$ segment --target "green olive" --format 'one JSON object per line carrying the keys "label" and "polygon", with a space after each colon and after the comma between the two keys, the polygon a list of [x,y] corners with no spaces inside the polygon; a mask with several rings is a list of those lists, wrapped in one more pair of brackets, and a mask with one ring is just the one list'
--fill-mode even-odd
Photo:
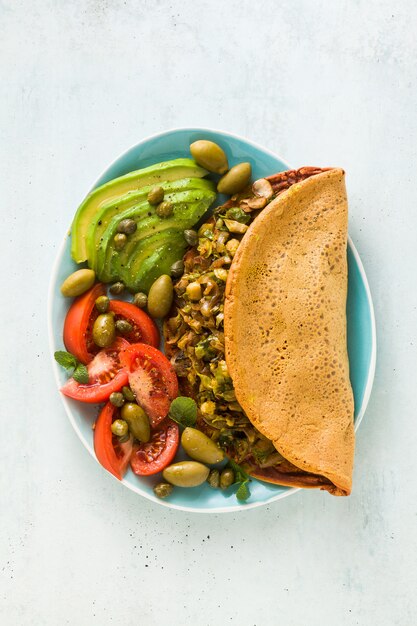
{"label": "green olive", "polygon": [[184,264],[183,260],[178,260],[171,266],[170,271],[172,277],[175,278],[179,278],[183,275],[184,271]]}
{"label": "green olive", "polygon": [[122,319],[116,321],[115,326],[117,331],[123,335],[130,333],[133,329],[133,325],[126,320]]}
{"label": "green olive", "polygon": [[228,163],[226,155],[222,148],[216,143],[206,140],[198,140],[190,145],[190,151],[197,164],[212,172],[219,174],[224,174],[228,169]]}
{"label": "green olive", "polygon": [[130,387],[126,386],[123,386],[122,391],[124,397],[126,401],[131,402],[135,402],[136,400],[136,398]]}
{"label": "green olive", "polygon": [[157,185],[152,187],[148,194],[147,199],[150,205],[156,205],[163,201],[164,197],[164,189],[160,186]]}
{"label": "green olive", "polygon": [[153,490],[156,496],[160,498],[165,498],[171,494],[173,490],[173,485],[167,483],[162,482],[157,484],[153,487]]}
{"label": "green olive", "polygon": [[135,294],[133,300],[133,304],[139,308],[143,309],[146,308],[147,304],[148,298],[146,294],[142,292],[138,292],[140,293]]}
{"label": "green olive", "polygon": [[214,464],[224,460],[224,451],[219,448],[211,439],[198,429],[186,427],[182,434],[181,441],[183,447],[185,451],[192,459],[208,464]]}
{"label": "green olive", "polygon": [[152,285],[149,291],[148,300],[148,311],[151,316],[155,318],[162,318],[167,315],[171,307],[173,299],[173,286],[171,277],[165,274],[157,279]]}
{"label": "green olive", "polygon": [[209,474],[208,478],[207,479],[208,484],[213,488],[219,488],[220,484],[220,474],[219,470],[215,469],[212,469]]}
{"label": "green olive", "polygon": [[128,425],[126,421],[119,419],[117,419],[112,423],[111,428],[111,432],[115,435],[119,437],[123,437],[127,435],[128,433]]}
{"label": "green olive", "polygon": [[166,218],[172,216],[173,212],[173,204],[168,201],[164,201],[160,203],[156,207],[155,211],[158,216],[162,218]]}
{"label": "green olive", "polygon": [[194,487],[200,485],[205,482],[209,474],[209,468],[201,463],[193,461],[182,461],[166,467],[163,471],[163,476],[165,480],[174,485],[180,487]]}
{"label": "green olive", "polygon": [[188,230],[184,230],[184,237],[187,243],[191,246],[196,246],[198,243],[198,238],[199,240],[198,234],[195,230],[191,229],[186,229]]}
{"label": "green olive", "polygon": [[122,393],[118,392],[114,392],[110,394],[109,401],[115,406],[119,408],[123,406],[125,399]]}
{"label": "green olive", "polygon": [[95,306],[99,313],[107,313],[107,312],[109,308],[109,304],[110,302],[108,297],[103,295],[104,296],[99,296],[95,301]]}
{"label": "green olive", "polygon": [[137,404],[129,402],[129,403],[124,404],[121,410],[121,417],[128,423],[129,429],[133,436],[141,442],[145,443],[149,441],[150,437],[150,425],[148,417],[143,409]]}
{"label": "green olive", "polygon": [[137,229],[137,225],[135,221],[132,219],[128,218],[120,221],[117,226],[117,232],[120,233],[127,235],[133,234]]}
{"label": "green olive", "polygon": [[250,163],[244,162],[233,167],[219,180],[217,187],[217,192],[225,194],[232,195],[241,191],[249,184],[251,176],[251,167]]}
{"label": "green olive", "polygon": [[117,233],[114,237],[113,241],[115,249],[118,251],[122,250],[126,244],[127,240],[127,235],[124,233]]}
{"label": "green olive", "polygon": [[115,338],[115,329],[114,316],[108,313],[100,314],[96,319],[93,325],[93,329],[92,333],[94,342],[97,346],[102,347],[109,347],[113,342]]}
{"label": "green olive", "polygon": [[229,468],[225,468],[221,473],[220,478],[220,488],[222,489],[226,489],[232,485],[235,481],[235,475],[233,469]]}
{"label": "green olive", "polygon": [[114,295],[119,295],[124,292],[125,286],[123,282],[116,282],[110,286],[109,291]]}
{"label": "green olive", "polygon": [[64,297],[75,297],[81,295],[93,286],[95,279],[95,272],[90,269],[81,269],[74,272],[65,279],[61,286],[61,292]]}

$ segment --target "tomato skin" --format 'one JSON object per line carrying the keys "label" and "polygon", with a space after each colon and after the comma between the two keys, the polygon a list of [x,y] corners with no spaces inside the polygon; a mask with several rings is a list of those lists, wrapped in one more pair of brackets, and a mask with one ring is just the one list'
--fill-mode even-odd
{"label": "tomato skin", "polygon": [[160,337],[158,328],[150,316],[138,307],[131,303],[119,300],[110,300],[110,311],[114,312],[116,320],[121,318],[130,322],[135,329],[130,333],[123,336],[130,343],[144,343],[158,348],[160,341]]}
{"label": "tomato skin", "polygon": [[151,440],[147,443],[134,446],[130,461],[131,467],[135,474],[141,476],[150,476],[158,473],[171,463],[179,447],[179,428],[177,424],[170,419],[166,419],[152,432]]}
{"label": "tomato skin", "polygon": [[87,366],[91,382],[87,384],[79,384],[71,377],[61,389],[62,394],[85,403],[98,403],[107,401],[112,393],[119,390],[128,383],[128,374],[125,368],[120,364],[120,351],[129,346],[127,341],[121,338],[117,338],[110,348],[102,349]]}
{"label": "tomato skin", "polygon": [[132,438],[123,444],[116,442],[117,438],[114,437],[111,431],[111,426],[112,422],[118,413],[118,409],[109,402],[108,402],[101,411],[95,424],[94,435],[94,448],[96,456],[101,465],[120,480],[122,479],[126,471],[132,452],[133,447]]}
{"label": "tomato skin", "polygon": [[120,352],[120,361],[127,371],[130,385],[136,396],[138,402],[146,412],[150,420],[151,425],[154,429],[168,414],[171,402],[178,394],[178,380],[172,365],[162,352],[151,346],[141,343],[135,343]]}
{"label": "tomato skin", "polygon": [[101,283],[97,283],[91,289],[74,300],[69,309],[64,322],[63,338],[66,349],[74,355],[80,361],[85,364],[89,363],[100,349],[94,346],[89,331],[95,319],[99,314],[95,307],[95,300],[100,296],[105,294],[105,286]]}

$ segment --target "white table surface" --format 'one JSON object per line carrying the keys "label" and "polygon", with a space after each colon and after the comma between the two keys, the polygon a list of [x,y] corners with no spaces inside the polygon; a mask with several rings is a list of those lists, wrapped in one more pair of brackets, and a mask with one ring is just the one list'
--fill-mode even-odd
{"label": "white table surface", "polygon": [[[417,404],[416,400],[417,269],[417,10],[414,2],[320,1],[124,1],[3,0],[0,4],[1,100],[0,104],[2,321],[1,357],[0,586],[0,624],[7,626],[113,625],[284,626],[410,626],[417,623]],[[148,135],[174,126],[213,126],[242,134],[278,152],[294,165],[337,165],[346,168],[350,201],[350,232],[364,262],[375,301],[379,347],[374,393],[358,435],[352,497],[336,499],[323,492],[302,492],[269,506],[235,515],[192,515],[155,506],[114,482],[86,453],[68,422],[52,377],[46,327],[46,297],[51,264],[78,202],[104,167],[127,147]]]}

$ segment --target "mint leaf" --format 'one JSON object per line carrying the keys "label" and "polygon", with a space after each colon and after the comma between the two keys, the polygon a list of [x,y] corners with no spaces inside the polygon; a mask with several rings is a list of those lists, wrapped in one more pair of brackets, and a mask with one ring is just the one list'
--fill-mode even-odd
{"label": "mint leaf", "polygon": [[236,497],[238,500],[245,501],[250,497],[250,492],[247,483],[249,482],[247,478],[246,480],[242,482],[236,492]]}
{"label": "mint leaf", "polygon": [[70,353],[65,351],[57,351],[54,353],[54,357],[58,364],[67,370],[76,368],[78,363],[76,357]]}
{"label": "mint leaf", "polygon": [[229,459],[229,466],[234,470],[235,476],[235,483],[237,483],[246,482],[250,480],[250,478],[246,471],[239,465],[234,461],[231,459]]}
{"label": "mint leaf", "polygon": [[180,396],[173,400],[170,406],[169,417],[180,425],[186,427],[191,427],[195,425],[197,418],[197,407],[196,403],[192,398]]}
{"label": "mint leaf", "polygon": [[78,363],[73,374],[73,377],[78,383],[87,384],[89,381],[88,369],[87,368],[84,364],[80,363]]}

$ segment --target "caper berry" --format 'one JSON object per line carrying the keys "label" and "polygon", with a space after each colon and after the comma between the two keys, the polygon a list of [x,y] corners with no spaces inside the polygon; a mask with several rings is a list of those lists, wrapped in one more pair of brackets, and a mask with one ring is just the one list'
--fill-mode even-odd
{"label": "caper berry", "polygon": [[156,207],[155,211],[158,216],[158,217],[165,218],[170,217],[173,213],[173,204],[168,201],[164,201],[160,203]]}
{"label": "caper berry", "polygon": [[213,488],[219,488],[220,484],[220,474],[219,470],[215,469],[212,469],[209,474],[208,478],[207,479],[208,484]]}
{"label": "caper berry", "polygon": [[109,308],[109,304],[110,302],[108,297],[103,295],[98,297],[95,302],[95,306],[97,310],[101,313],[107,313],[107,312]]}
{"label": "caper berry", "polygon": [[133,234],[136,230],[137,226],[136,222],[132,219],[128,218],[129,219],[124,219],[120,221],[117,227],[117,232],[120,233],[127,235]]}
{"label": "caper berry", "polygon": [[220,488],[222,489],[226,489],[232,485],[235,481],[235,475],[233,469],[229,468],[225,468],[221,473],[220,478]]}
{"label": "caper berry", "polygon": [[123,335],[129,333],[133,330],[133,326],[127,320],[121,319],[116,321],[115,326],[117,331]]}
{"label": "caper berry", "polygon": [[171,267],[170,272],[172,277],[174,278],[178,278],[182,276],[184,272],[184,262],[181,260],[177,260]]}
{"label": "caper berry", "polygon": [[127,235],[124,233],[117,233],[114,237],[113,242],[114,240],[114,245],[115,249],[119,251],[123,249],[126,244],[127,240]]}
{"label": "caper berry", "polygon": [[109,399],[111,403],[115,406],[119,408],[123,406],[125,401],[125,399],[122,393],[118,392],[114,392],[110,395]]}
{"label": "caper berry", "polygon": [[146,308],[147,304],[148,298],[146,294],[142,292],[140,292],[135,294],[133,300],[133,304],[139,308],[143,309]]}
{"label": "caper berry", "polygon": [[171,494],[173,490],[173,485],[169,484],[170,483],[161,482],[154,486],[153,490],[156,496],[160,498],[165,498]]}
{"label": "caper berry", "polygon": [[108,313],[104,313],[99,315],[94,322],[93,327],[92,334],[94,343],[101,348],[108,347],[112,344],[115,338],[115,325],[113,315]]}
{"label": "caper berry", "polygon": [[111,432],[115,435],[119,437],[123,437],[127,435],[128,433],[128,426],[127,422],[121,419],[117,419],[112,423],[111,428]]}
{"label": "caper berry", "polygon": [[184,237],[187,243],[191,246],[193,246],[197,245],[198,241],[198,234],[195,230],[191,229],[186,229],[188,230],[184,230]]}
{"label": "caper berry", "polygon": [[130,387],[126,386],[123,386],[122,391],[124,397],[126,401],[131,402],[135,402],[136,398],[133,392]]}
{"label": "caper berry", "polygon": [[123,283],[119,281],[111,285],[109,289],[110,293],[111,293],[114,295],[118,295],[124,292],[125,287],[124,283]]}
{"label": "caper berry", "polygon": [[164,189],[160,186],[153,186],[149,192],[147,198],[148,202],[152,205],[156,205],[162,202],[164,198]]}

